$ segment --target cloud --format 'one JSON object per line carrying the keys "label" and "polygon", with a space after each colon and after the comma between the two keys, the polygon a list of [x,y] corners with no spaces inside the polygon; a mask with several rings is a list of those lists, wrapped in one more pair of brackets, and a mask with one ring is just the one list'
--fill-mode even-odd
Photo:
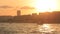
{"label": "cloud", "polygon": [[0,6],[0,8],[13,8],[10,6]]}
{"label": "cloud", "polygon": [[34,7],[24,6],[22,7],[20,8],[22,9],[36,9]]}

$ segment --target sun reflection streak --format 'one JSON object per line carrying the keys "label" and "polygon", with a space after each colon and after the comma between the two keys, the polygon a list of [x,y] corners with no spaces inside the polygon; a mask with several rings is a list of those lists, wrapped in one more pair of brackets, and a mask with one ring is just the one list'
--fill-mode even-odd
{"label": "sun reflection streak", "polygon": [[52,29],[51,24],[44,24],[40,26],[39,24],[39,31],[42,32],[51,32],[55,30],[56,29]]}

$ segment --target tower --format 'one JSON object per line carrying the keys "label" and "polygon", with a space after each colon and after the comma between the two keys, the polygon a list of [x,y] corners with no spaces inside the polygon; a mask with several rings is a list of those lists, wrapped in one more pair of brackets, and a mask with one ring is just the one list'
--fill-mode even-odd
{"label": "tower", "polygon": [[21,11],[19,10],[17,10],[17,16],[20,16],[21,15]]}

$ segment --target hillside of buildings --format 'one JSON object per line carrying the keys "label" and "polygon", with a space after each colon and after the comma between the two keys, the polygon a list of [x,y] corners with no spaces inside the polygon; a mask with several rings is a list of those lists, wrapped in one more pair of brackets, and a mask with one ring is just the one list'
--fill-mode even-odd
{"label": "hillside of buildings", "polygon": [[35,13],[34,13],[31,15],[19,15],[19,14],[16,16],[0,16],[0,22],[5,22],[3,23],[7,22],[14,23],[14,22],[21,23],[60,23],[60,12],[58,11],[54,11],[56,12],[51,12],[39,13],[39,15],[38,15]]}

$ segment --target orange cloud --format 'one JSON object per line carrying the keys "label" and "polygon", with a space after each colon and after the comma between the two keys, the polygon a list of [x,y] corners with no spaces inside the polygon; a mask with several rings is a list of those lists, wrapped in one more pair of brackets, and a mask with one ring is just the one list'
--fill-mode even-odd
{"label": "orange cloud", "polygon": [[0,6],[0,8],[13,8],[11,6],[7,6],[3,5],[4,6]]}
{"label": "orange cloud", "polygon": [[25,7],[21,7],[21,9],[36,9],[34,7],[24,6]]}

